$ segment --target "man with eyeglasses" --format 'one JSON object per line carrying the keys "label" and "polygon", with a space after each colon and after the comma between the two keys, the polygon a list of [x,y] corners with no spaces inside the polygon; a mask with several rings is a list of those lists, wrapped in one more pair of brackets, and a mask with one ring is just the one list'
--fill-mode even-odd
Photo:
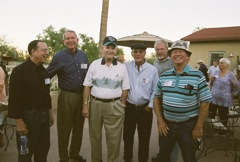
{"label": "man with eyeglasses", "polygon": [[157,69],[153,66],[146,62],[145,58],[146,52],[146,47],[143,43],[132,44],[131,49],[132,49],[131,53],[134,60],[126,63],[125,64],[127,68],[129,77],[130,85],[130,89],[128,93],[128,96],[126,104],[125,112],[124,129],[123,133],[124,147],[124,156],[123,162],[130,162],[133,157],[133,153],[134,135],[137,127],[139,140],[138,158],[139,162],[147,162],[149,155],[149,144],[152,125],[153,115],[152,111],[153,109],[153,99],[154,95],[153,92],[159,78]]}
{"label": "man with eyeglasses", "polygon": [[[50,146],[50,126],[53,125],[54,121],[51,111],[51,99],[49,90],[50,88],[50,78],[48,78],[47,72],[43,66],[49,56],[48,52],[48,48],[45,42],[38,40],[34,40],[28,44],[28,50],[30,57],[26,61],[19,65],[14,68],[11,74],[10,81],[9,89],[8,116],[11,118],[15,118],[16,122],[17,141],[18,157],[18,162],[31,162],[32,155],[34,158],[34,162],[47,162],[47,156]],[[21,135],[26,135],[28,140],[29,153],[25,155],[21,155],[20,152]]]}

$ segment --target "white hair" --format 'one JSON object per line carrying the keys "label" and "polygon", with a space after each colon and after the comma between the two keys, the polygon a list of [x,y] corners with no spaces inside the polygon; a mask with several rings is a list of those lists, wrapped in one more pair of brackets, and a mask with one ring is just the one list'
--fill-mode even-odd
{"label": "white hair", "polygon": [[230,65],[230,60],[229,60],[226,58],[221,58],[219,61],[219,62],[223,62],[227,64],[228,65]]}
{"label": "white hair", "polygon": [[168,42],[164,39],[160,38],[159,40],[155,41],[154,46],[155,49],[157,45],[161,43],[163,43],[166,47],[167,49],[168,47]]}

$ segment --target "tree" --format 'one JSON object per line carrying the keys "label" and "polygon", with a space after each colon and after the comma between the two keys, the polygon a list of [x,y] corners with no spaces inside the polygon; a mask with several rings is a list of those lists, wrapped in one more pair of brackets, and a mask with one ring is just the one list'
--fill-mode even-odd
{"label": "tree", "polygon": [[49,50],[49,54],[52,56],[57,52],[65,48],[63,41],[63,35],[66,30],[67,30],[66,28],[62,28],[58,31],[57,32],[51,24],[50,26],[43,30],[42,34],[39,34],[38,33],[37,38],[44,41],[48,46]]}
{"label": "tree", "polygon": [[6,56],[17,59],[19,54],[19,52],[18,52],[16,47],[10,45],[10,42],[8,41],[6,36],[4,35],[0,35],[0,56],[3,57],[1,56]]}
{"label": "tree", "polygon": [[156,54],[155,53],[151,53],[150,56],[146,56],[146,61],[151,64],[153,65],[153,64],[156,59]]}
{"label": "tree", "polygon": [[95,43],[94,39],[91,37],[86,36],[88,35],[83,34],[79,34],[80,39],[81,43],[80,42],[80,47],[86,54],[90,63],[98,58],[98,48],[97,43]]}
{"label": "tree", "polygon": [[102,57],[103,55],[101,48],[103,43],[104,38],[106,37],[107,31],[107,26],[108,14],[109,4],[109,0],[102,0],[102,12],[101,17],[100,32],[99,39],[98,52],[98,54],[99,52],[98,57]]}

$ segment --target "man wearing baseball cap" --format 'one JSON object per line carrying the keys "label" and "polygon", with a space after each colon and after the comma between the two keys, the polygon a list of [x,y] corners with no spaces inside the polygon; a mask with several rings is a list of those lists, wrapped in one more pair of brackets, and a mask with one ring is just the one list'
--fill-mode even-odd
{"label": "man wearing baseball cap", "polygon": [[111,36],[109,36],[104,39],[102,49],[105,57],[99,59],[92,62],[87,73],[83,85],[84,85],[83,104],[84,102],[82,115],[89,119],[89,131],[91,147],[92,151],[91,152],[92,162],[100,162],[102,159],[102,147],[101,143],[102,137],[102,130],[103,124],[105,129],[108,154],[107,161],[115,162],[119,162],[120,143],[121,143],[123,125],[124,121],[126,100],[129,88],[130,88],[127,70],[124,64],[118,62],[114,56],[115,56],[117,49],[117,39]]}
{"label": "man wearing baseball cap", "polygon": [[192,147],[193,141],[202,138],[203,134],[203,124],[205,119],[208,115],[208,109],[209,103],[212,99],[212,96],[204,76],[200,71],[193,68],[188,65],[189,60],[192,53],[187,48],[187,43],[181,40],[178,40],[172,44],[171,49],[167,52],[171,58],[173,62],[174,67],[170,70],[165,72],[161,75],[155,90],[154,105],[154,109],[157,117],[158,127],[159,132],[162,137],[160,143],[159,161],[164,162],[168,162],[173,147],[175,142],[179,142],[178,143],[181,149],[182,155],[184,161],[195,162],[197,161]]}

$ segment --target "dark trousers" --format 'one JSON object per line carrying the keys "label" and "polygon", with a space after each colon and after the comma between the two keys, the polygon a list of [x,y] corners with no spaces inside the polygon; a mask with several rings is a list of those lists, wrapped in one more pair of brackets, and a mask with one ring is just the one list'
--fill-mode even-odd
{"label": "dark trousers", "polygon": [[228,109],[227,107],[219,106],[214,104],[210,104],[209,107],[209,118],[215,119],[216,113],[218,110],[218,115],[220,119],[220,120],[224,126],[227,126],[228,122]]}
{"label": "dark trousers", "polygon": [[175,142],[178,142],[179,145],[181,150],[182,155],[184,162],[197,162],[194,151],[193,147],[193,143],[192,132],[195,126],[197,119],[196,117],[185,122],[178,122],[180,123],[171,122],[167,121],[167,126],[168,124],[169,130],[167,136],[161,136],[159,158],[161,162],[169,162],[169,158],[174,146]]}
{"label": "dark trousers", "polygon": [[[84,118],[82,115],[83,102],[83,98],[82,93],[69,92],[64,90],[61,90],[58,99],[57,121],[58,143],[59,154],[60,160],[62,162],[66,162],[71,158],[77,158],[79,155],[82,143],[83,131],[84,122]],[[69,140],[70,142],[70,148],[69,145]]]}
{"label": "dark trousers", "polygon": [[147,112],[144,107],[138,108],[128,103],[126,105],[125,112],[124,131],[123,130],[124,150],[124,158],[126,161],[130,161],[133,157],[133,152],[134,136],[136,128],[137,128],[138,132],[139,145],[138,152],[138,158],[139,162],[146,162],[148,161],[149,153],[149,145],[150,137],[152,126],[153,115],[152,112]]}
{"label": "dark trousers", "polygon": [[[47,162],[47,156],[50,146],[50,117],[49,112],[48,110],[44,111],[38,110],[25,110],[23,119],[26,125],[27,125],[28,131],[27,135],[28,141],[29,153],[26,155],[22,155],[18,154],[18,162],[31,162],[31,159],[33,155],[34,157],[34,162]],[[17,132],[16,134],[18,153],[20,150],[20,136]]]}

